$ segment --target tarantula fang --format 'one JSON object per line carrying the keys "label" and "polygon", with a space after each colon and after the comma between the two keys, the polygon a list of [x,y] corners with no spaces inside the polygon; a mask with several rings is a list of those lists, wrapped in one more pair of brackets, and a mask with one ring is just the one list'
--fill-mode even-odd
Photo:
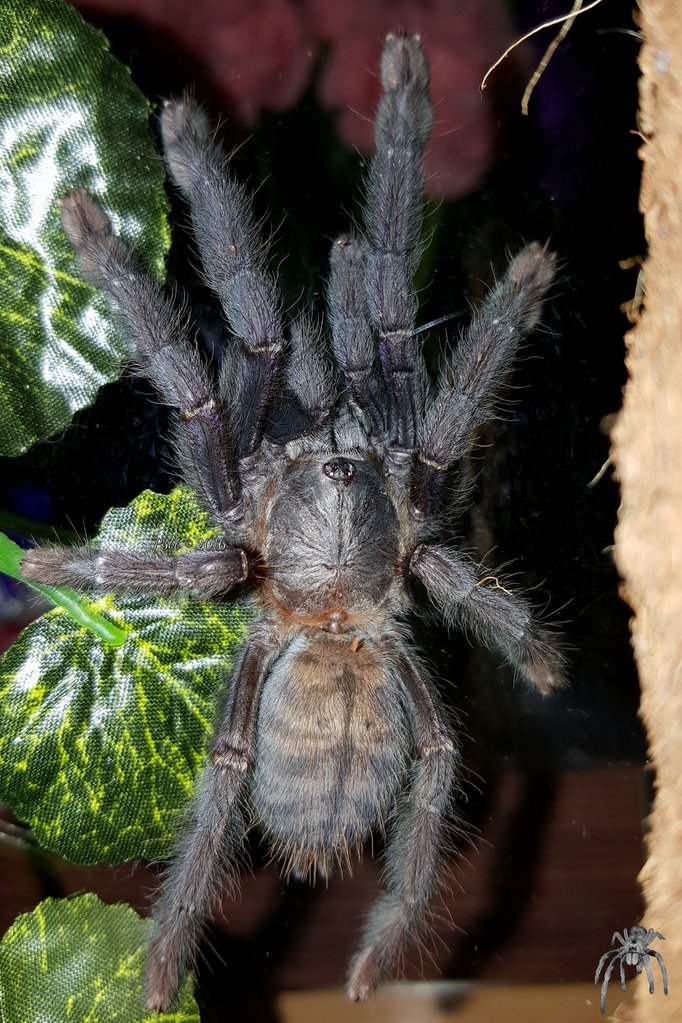
{"label": "tarantula fang", "polygon": [[542,694],[562,684],[563,656],[529,604],[444,540],[443,525],[466,497],[459,471],[475,430],[490,416],[522,340],[537,322],[542,299],[553,277],[553,255],[536,243],[522,249],[476,313],[436,384],[431,384],[415,336],[417,297],[412,279],[419,259],[422,221],[422,156],[432,123],[428,68],[418,36],[390,35],[381,59],[382,95],[376,121],[376,150],[366,182],[363,235],[343,236],[333,245],[327,299],[332,361],[311,318],[300,315],[286,331],[275,280],[269,272],[250,197],[234,179],[201,111],[190,98],[165,104],[161,116],[162,143],[169,174],[187,201],[207,280],[218,296],[231,331],[215,384],[192,342],[190,326],[115,235],[105,214],[82,189],[62,200],[62,221],[87,279],[107,293],[131,341],[134,363],[176,413],[175,443],[181,475],[225,534],[227,549],[161,557],[146,552],[45,547],[26,553],[22,570],[33,580],[82,588],[167,593],[186,591],[221,599],[237,588],[261,613],[234,665],[217,736],[154,912],[156,924],[149,948],[146,997],[149,1009],[167,1009],[184,974],[193,966],[203,925],[224,886],[236,886],[238,854],[249,826],[256,821],[286,873],[302,877],[327,876],[378,828],[386,831],[385,891],[371,911],[346,983],[350,998],[362,1000],[394,969],[408,943],[422,934],[441,873],[445,830],[457,781],[458,747],[432,681],[410,643],[404,616],[427,597],[446,620],[500,651]]}
{"label": "tarantula fang", "polygon": [[624,964],[635,966],[638,975],[645,969],[649,982],[649,993],[654,993],[654,979],[649,959],[652,957],[656,959],[662,974],[664,995],[668,996],[668,983],[667,972],[662,956],[659,952],[648,947],[654,939],[665,940],[664,936],[656,931],[636,925],[629,930],[625,928],[622,934],[615,932],[612,937],[612,946],[616,941],[620,942],[620,946],[606,952],[600,959],[595,975],[594,986],[597,986],[601,970],[609,957],[613,957],[605,971],[601,990],[600,1013],[605,1014],[607,989],[615,963],[619,961],[621,986],[622,990],[626,990]]}

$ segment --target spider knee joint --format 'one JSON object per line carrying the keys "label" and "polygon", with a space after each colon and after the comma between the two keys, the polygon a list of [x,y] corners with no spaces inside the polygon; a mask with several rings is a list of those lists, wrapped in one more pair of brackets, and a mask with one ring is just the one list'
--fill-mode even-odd
{"label": "spider knee joint", "polygon": [[445,734],[433,737],[437,740],[431,743],[418,745],[417,753],[420,758],[428,758],[444,754],[452,754],[456,753],[456,746],[450,736]]}
{"label": "spider knee joint", "polygon": [[213,751],[212,757],[214,765],[226,769],[231,769],[243,774],[247,772],[251,765],[251,761],[244,751],[236,748],[217,744]]}

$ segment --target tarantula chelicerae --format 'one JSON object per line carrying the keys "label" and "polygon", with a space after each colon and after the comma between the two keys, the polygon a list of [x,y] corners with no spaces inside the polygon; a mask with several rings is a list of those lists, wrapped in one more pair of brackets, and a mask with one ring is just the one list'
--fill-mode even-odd
{"label": "tarantula chelicerae", "polygon": [[24,555],[25,575],[43,583],[165,593],[189,590],[209,598],[245,588],[261,611],[234,669],[218,734],[183,837],[166,877],[149,951],[147,1005],[166,1009],[193,960],[203,923],[224,883],[233,881],[247,823],[256,820],[288,873],[326,876],[377,827],[386,826],[386,890],[371,912],[347,981],[350,997],[361,1000],[392,970],[406,943],[421,931],[440,873],[444,826],[457,777],[458,748],[422,663],[409,644],[404,617],[424,591],[445,619],[501,650],[524,677],[545,694],[561,682],[562,656],[523,598],[512,594],[482,568],[441,541],[444,520],[464,491],[459,473],[474,431],[489,416],[524,334],[534,326],[553,271],[553,256],[535,243],[522,250],[475,315],[434,388],[429,382],[415,335],[417,300],[412,280],[419,256],[422,219],[422,158],[432,121],[427,64],[418,37],[388,36],[380,65],[383,93],[376,120],[376,151],[366,183],[365,235],[342,237],[333,245],[328,297],[333,368],[313,320],[300,316],[285,335],[275,282],[265,267],[264,249],[248,196],[230,176],[200,109],[190,99],[167,103],[161,115],[164,156],[172,178],[187,199],[208,282],[220,298],[232,333],[216,388],[210,381],[187,324],[113,233],[105,215],[86,193],[76,190],[62,201],[62,221],[88,280],[110,295],[134,347],[134,361],[178,415],[175,439],[181,473],[227,538],[227,549],[164,557],[80,548],[43,548]]}

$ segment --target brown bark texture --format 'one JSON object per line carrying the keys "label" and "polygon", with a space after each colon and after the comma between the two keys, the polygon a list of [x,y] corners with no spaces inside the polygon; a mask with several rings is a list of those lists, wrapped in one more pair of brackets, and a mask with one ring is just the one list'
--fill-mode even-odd
{"label": "brown bark texture", "polygon": [[648,252],[643,274],[644,302],[637,324],[626,336],[628,377],[622,409],[612,435],[614,464],[621,485],[622,501],[616,533],[616,560],[624,581],[624,595],[633,609],[632,639],[641,685],[640,713],[647,730],[650,756],[656,771],[656,794],[647,837],[647,858],[640,877],[646,904],[642,925],[661,931],[666,940],[653,943],[664,956],[670,980],[670,996],[665,998],[658,964],[652,959],[656,992],[650,996],[644,971],[636,980],[635,1013],[627,1017],[641,1023],[679,1023],[682,1015],[682,0],[640,0],[640,26],[642,33],[639,127],[643,140],[641,151],[643,170],[640,205],[644,218]]}

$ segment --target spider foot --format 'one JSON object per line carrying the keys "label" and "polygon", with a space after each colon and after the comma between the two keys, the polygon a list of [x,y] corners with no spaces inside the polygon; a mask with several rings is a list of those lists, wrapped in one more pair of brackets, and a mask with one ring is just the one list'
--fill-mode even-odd
{"label": "spider foot", "polygon": [[155,954],[151,948],[147,968],[145,991],[145,1005],[150,1011],[158,1013],[164,1012],[169,1009],[178,986],[179,979],[177,970],[167,957]]}
{"label": "spider foot", "polygon": [[201,150],[206,144],[211,134],[209,121],[201,107],[187,94],[181,99],[168,101],[164,104],[160,119],[160,124],[165,156],[171,174],[176,184],[185,191],[191,188],[196,178],[197,168],[197,147]]}
{"label": "spider foot", "polygon": [[350,968],[347,986],[347,992],[350,999],[356,1002],[363,1002],[375,991],[383,976],[383,970],[375,948],[369,948],[360,953],[353,961]]}
{"label": "spider foot", "polygon": [[173,1002],[185,973],[191,966],[194,956],[186,951],[196,943],[197,930],[193,915],[187,913],[180,915],[173,915],[159,921],[153,933],[149,944],[145,975],[145,1003],[148,1009],[158,1013],[167,1011]]}

